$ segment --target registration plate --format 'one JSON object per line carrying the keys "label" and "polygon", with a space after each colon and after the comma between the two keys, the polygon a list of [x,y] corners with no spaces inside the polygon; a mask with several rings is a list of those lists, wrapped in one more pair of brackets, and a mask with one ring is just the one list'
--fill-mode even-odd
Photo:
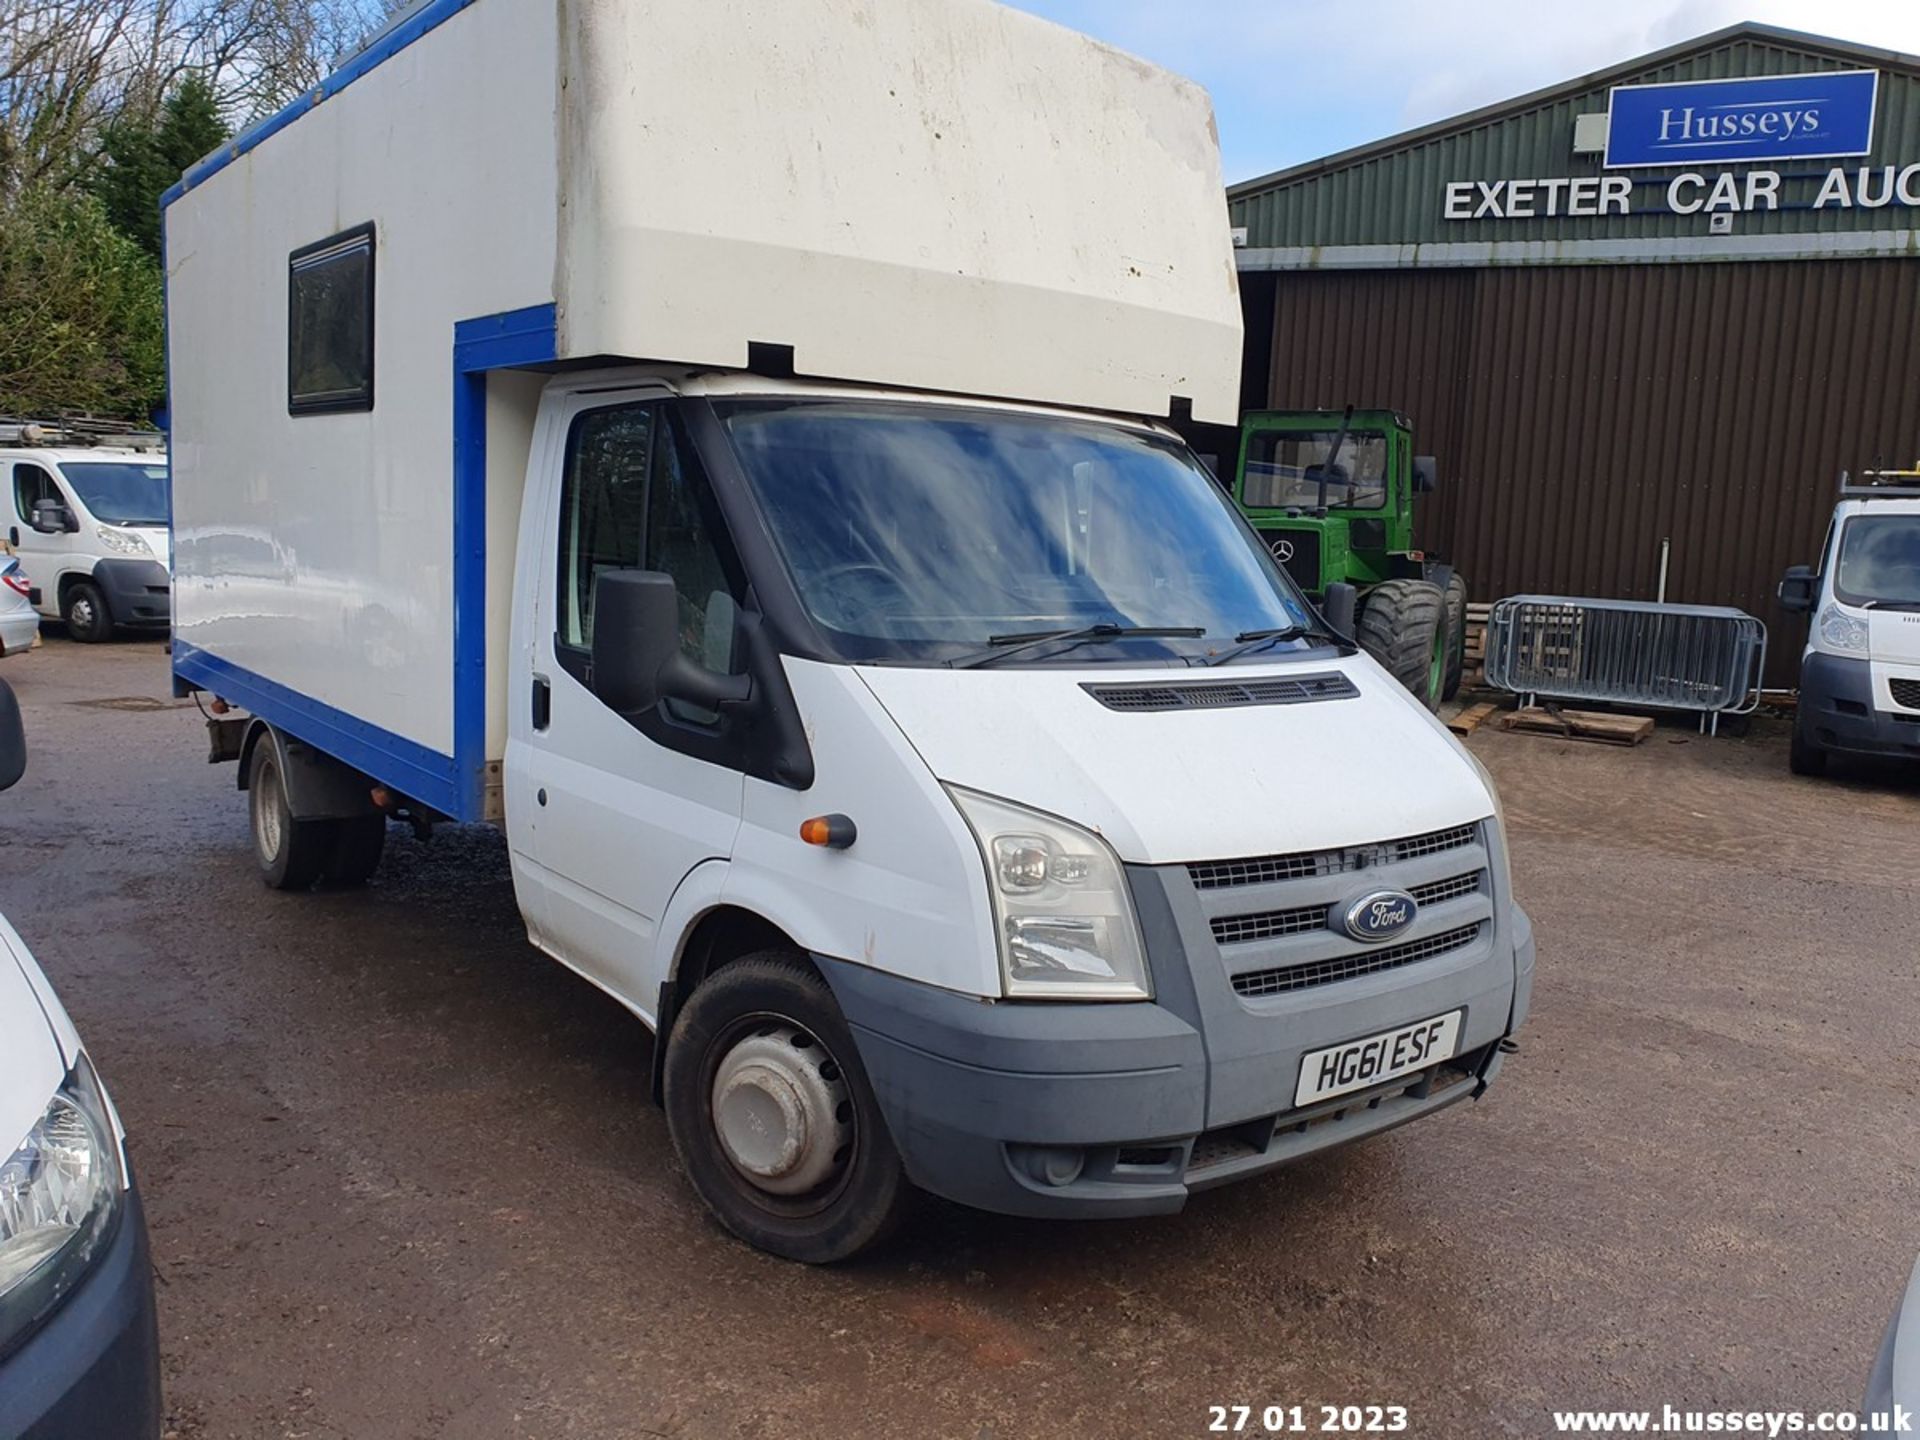
{"label": "registration plate", "polygon": [[1297,1108],[1420,1071],[1455,1054],[1465,1010],[1457,1011],[1306,1054],[1303,1059],[1295,1096]]}

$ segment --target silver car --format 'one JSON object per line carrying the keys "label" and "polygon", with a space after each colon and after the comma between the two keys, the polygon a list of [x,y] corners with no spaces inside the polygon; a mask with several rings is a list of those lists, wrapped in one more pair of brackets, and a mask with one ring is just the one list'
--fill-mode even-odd
{"label": "silver car", "polygon": [[0,656],[11,656],[30,648],[39,631],[39,617],[32,603],[32,586],[16,555],[0,556]]}

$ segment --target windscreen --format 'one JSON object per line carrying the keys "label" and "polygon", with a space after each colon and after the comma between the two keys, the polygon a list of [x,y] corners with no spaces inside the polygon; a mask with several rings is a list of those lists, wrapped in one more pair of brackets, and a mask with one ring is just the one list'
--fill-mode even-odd
{"label": "windscreen", "polygon": [[1076,659],[1114,658],[1094,651],[1204,653],[1246,632],[1306,624],[1310,612],[1213,482],[1184,447],[1143,430],[1089,421],[950,407],[832,401],[726,402],[717,406],[803,604],[845,659],[945,660],[1009,634],[1100,625],[1196,628],[1204,637],[1100,646],[1076,652]]}
{"label": "windscreen", "polygon": [[1314,508],[1318,506],[1370,509],[1382,508],[1386,502],[1388,451],[1387,435],[1377,431],[1349,430],[1342,441],[1339,426],[1317,431],[1255,430],[1249,440],[1243,492],[1244,503],[1251,508]]}
{"label": "windscreen", "polygon": [[165,526],[168,518],[167,468],[164,464],[136,462],[81,462],[62,464],[62,471],[86,509],[98,521],[112,525],[156,527]]}
{"label": "windscreen", "polygon": [[1876,602],[1900,606],[1920,604],[1920,515],[1858,515],[1847,521],[1842,536],[1834,588],[1840,599],[1853,604]]}

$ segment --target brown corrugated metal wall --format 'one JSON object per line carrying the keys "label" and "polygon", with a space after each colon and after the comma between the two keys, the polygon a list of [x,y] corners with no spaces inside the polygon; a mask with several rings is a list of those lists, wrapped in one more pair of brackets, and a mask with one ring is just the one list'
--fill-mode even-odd
{"label": "brown corrugated metal wall", "polygon": [[1438,456],[1442,489],[1417,514],[1420,543],[1449,554],[1468,577],[1475,600],[1533,592],[1653,599],[1663,537],[1670,539],[1669,600],[1736,605],[1766,620],[1774,643],[1769,684],[1792,683],[1805,624],[1777,608],[1773,586],[1787,564],[1814,560],[1841,470],[1920,458],[1920,264],[1900,260],[1283,273],[1274,288],[1269,403],[1277,407],[1393,406],[1413,418],[1417,449]]}

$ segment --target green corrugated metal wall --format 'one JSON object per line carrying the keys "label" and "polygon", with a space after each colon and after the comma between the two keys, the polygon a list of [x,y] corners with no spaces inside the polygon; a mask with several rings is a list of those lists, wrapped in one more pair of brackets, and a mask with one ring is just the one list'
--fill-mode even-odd
{"label": "green corrugated metal wall", "polygon": [[[1895,204],[1879,209],[1810,209],[1817,188],[1832,166],[1900,166],[1920,161],[1920,73],[1893,66],[1887,55],[1869,59],[1749,35],[1608,80],[1571,94],[1485,116],[1466,128],[1445,130],[1363,159],[1229,192],[1233,225],[1247,227],[1249,248],[1407,243],[1617,239],[1705,235],[1705,215],[1680,216],[1664,211],[1666,182],[1687,167],[1604,171],[1599,155],[1573,155],[1574,116],[1606,111],[1609,85],[1860,68],[1881,69],[1873,153],[1865,158],[1700,166],[1709,177],[1723,170],[1776,169],[1783,177],[1780,210],[1736,214],[1735,235],[1908,229],[1920,221],[1920,211]],[[1520,220],[1444,220],[1445,186],[1452,181],[1624,174],[1635,178],[1634,215]]]}

